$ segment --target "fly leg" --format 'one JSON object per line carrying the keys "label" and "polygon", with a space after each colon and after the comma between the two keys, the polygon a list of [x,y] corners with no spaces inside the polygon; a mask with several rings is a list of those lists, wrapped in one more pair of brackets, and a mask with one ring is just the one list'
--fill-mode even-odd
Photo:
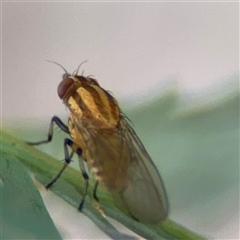
{"label": "fly leg", "polygon": [[[63,166],[59,173],[56,176],[46,187],[47,188],[51,187],[58,179],[61,175],[70,162],[74,152],[78,155],[80,168],[82,175],[85,181],[85,188],[83,194],[82,199],[79,205],[78,210],[81,211],[85,201],[85,199],[87,192],[88,186],[88,182],[89,178],[84,165],[83,161],[81,157],[82,153],[82,149],[77,146],[71,139],[66,138],[64,141],[64,145],[65,161]],[[72,153],[69,155],[68,147],[70,147],[72,149]]]}
{"label": "fly leg", "polygon": [[[68,134],[70,133],[68,128],[61,120],[61,119],[56,116],[53,116],[50,123],[48,134],[48,136],[46,140],[44,140],[36,142],[26,142],[27,144],[32,145],[39,145],[51,142],[52,140],[54,127],[54,123],[63,131]],[[65,160],[64,164],[62,168],[55,178],[48,184],[45,186],[47,189],[51,187],[57,180],[61,175],[65,169],[71,161],[72,155],[73,157],[73,152],[69,155],[67,147],[68,144],[70,147],[69,140],[67,139],[65,139],[64,144]]]}
{"label": "fly leg", "polygon": [[105,217],[105,213],[104,212],[101,208],[99,204],[99,198],[97,196],[97,190],[99,183],[99,181],[96,181],[93,192],[93,195],[94,199],[98,202],[94,204],[95,209],[104,217]]}
{"label": "fly leg", "polygon": [[78,156],[80,169],[83,177],[85,181],[85,188],[83,194],[82,199],[79,205],[78,210],[81,211],[83,207],[85,200],[86,195],[87,193],[89,178],[87,173],[85,167],[83,160],[81,157],[82,153],[82,150],[78,147],[76,145],[77,148],[75,152],[76,152]]}
{"label": "fly leg", "polygon": [[[72,155],[73,157],[74,150],[73,146],[74,142],[70,139],[66,138],[64,141],[64,149],[65,157],[64,161],[65,161],[63,166],[62,168],[53,180],[45,186],[47,189],[51,187],[58,179],[61,175],[65,169],[71,161]],[[70,155],[69,156],[68,146],[72,148],[73,151],[72,151]]]}
{"label": "fly leg", "polygon": [[45,140],[40,141],[36,142],[26,142],[27,144],[32,145],[40,145],[42,144],[51,142],[53,134],[53,132],[54,128],[53,127],[55,122],[56,124],[60,129],[66,133],[70,133],[68,128],[61,120],[61,119],[56,116],[53,116],[50,123],[48,134],[48,138]]}
{"label": "fly leg", "polygon": [[94,188],[93,195],[94,199],[98,202],[99,202],[99,200],[96,193],[97,193],[97,189],[99,184],[99,181],[96,181]]}
{"label": "fly leg", "polygon": [[[87,192],[88,186],[88,182],[89,178],[87,173],[82,159],[81,158],[82,153],[82,149],[77,146],[71,139],[66,138],[64,141],[64,146],[65,160],[64,164],[62,168],[53,180],[48,184],[46,186],[47,190],[49,188],[56,182],[70,162],[74,152],[78,155],[80,168],[82,173],[82,175],[85,181],[85,188],[82,199],[78,208],[80,212],[81,211],[84,203]],[[51,120],[48,134],[48,138],[45,140],[40,141],[36,142],[26,142],[27,144],[32,145],[40,145],[42,144],[51,142],[54,128],[53,127],[55,122],[60,129],[66,133],[70,134],[68,127],[61,121],[61,119],[56,116],[53,116]],[[73,150],[71,154],[69,156],[68,145]]]}

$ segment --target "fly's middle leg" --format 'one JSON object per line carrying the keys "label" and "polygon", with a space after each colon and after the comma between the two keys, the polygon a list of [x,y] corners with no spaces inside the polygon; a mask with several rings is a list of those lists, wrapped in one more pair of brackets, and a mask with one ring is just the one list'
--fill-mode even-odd
{"label": "fly's middle leg", "polygon": [[66,138],[64,141],[64,151],[65,157],[64,161],[65,160],[64,164],[62,168],[56,176],[50,183],[45,186],[47,189],[51,187],[58,179],[62,174],[63,172],[71,161],[71,159],[73,155],[74,152],[72,150],[72,152],[69,156],[68,146],[72,148],[73,148],[74,142],[70,139]]}
{"label": "fly's middle leg", "polygon": [[[64,141],[64,145],[65,161],[63,166],[59,173],[56,176],[46,187],[47,188],[51,187],[58,179],[61,175],[70,162],[74,152],[78,155],[80,168],[82,175],[85,181],[85,188],[83,194],[82,199],[79,205],[78,210],[81,211],[85,201],[85,199],[87,192],[88,186],[88,182],[89,178],[84,165],[82,158],[81,159],[82,153],[82,149],[77,146],[71,139],[66,138]],[[69,152],[68,148],[69,146],[72,150],[72,152],[70,155]]]}

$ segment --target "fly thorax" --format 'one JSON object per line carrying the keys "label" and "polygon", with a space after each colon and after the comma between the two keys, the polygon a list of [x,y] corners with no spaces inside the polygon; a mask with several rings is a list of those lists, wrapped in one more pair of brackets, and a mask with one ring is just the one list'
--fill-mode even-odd
{"label": "fly thorax", "polygon": [[77,88],[75,93],[70,97],[68,101],[70,110],[82,118],[83,122],[87,123],[87,125],[96,128],[102,129],[111,128],[115,128],[119,122],[120,116],[120,111],[113,98],[110,94],[99,87],[95,85],[88,85]]}

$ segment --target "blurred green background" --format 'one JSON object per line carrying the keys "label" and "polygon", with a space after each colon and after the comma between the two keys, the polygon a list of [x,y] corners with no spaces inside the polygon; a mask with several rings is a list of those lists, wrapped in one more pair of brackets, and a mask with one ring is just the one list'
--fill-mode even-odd
{"label": "blurred green background", "polygon": [[[58,62],[71,72],[84,60],[90,60],[80,69],[85,71],[85,75],[94,74],[102,87],[113,92],[123,111],[132,120],[134,128],[160,171],[167,189],[170,205],[170,218],[203,235],[218,239],[239,239],[239,92],[239,2],[198,2],[182,1],[168,2],[164,1],[140,2],[42,2],[4,1],[2,5],[2,82],[1,91],[2,129],[24,140],[35,141],[46,138],[51,115],[57,115],[66,122],[68,113],[56,93],[56,89],[61,79],[62,69],[43,60],[52,60]],[[53,143],[38,148],[59,159],[63,159],[63,139],[65,135],[56,128]],[[82,236],[83,232],[94,232],[93,227],[87,229],[84,224],[86,220],[82,221],[76,220],[74,228],[70,226],[71,215],[63,225],[66,231],[73,232],[76,228],[80,231],[74,236]],[[78,169],[78,164],[76,160],[72,165]],[[65,207],[61,208],[54,212],[61,212]]]}
{"label": "blurred green background", "polygon": [[[219,239],[228,238],[232,239],[237,237],[239,225],[239,104],[238,83],[238,75],[234,75],[229,80],[229,88],[219,89],[210,96],[206,96],[198,101],[187,103],[181,100],[181,96],[176,86],[171,84],[159,96],[153,93],[149,99],[144,102],[144,97],[133,101],[131,108],[127,108],[126,102],[122,102],[122,110],[131,120],[135,130],[151,156],[163,178],[166,187],[170,205],[170,219],[174,220],[190,229],[208,237]],[[36,119],[26,119],[25,123],[6,124],[5,130],[18,136],[23,139],[32,141],[44,139],[48,131],[50,116],[48,120],[40,121]],[[63,140],[65,136],[56,127],[54,136],[53,143],[37,147],[58,159],[63,161]],[[78,162],[74,161],[71,165],[78,169]],[[65,111],[65,120],[68,115]]]}

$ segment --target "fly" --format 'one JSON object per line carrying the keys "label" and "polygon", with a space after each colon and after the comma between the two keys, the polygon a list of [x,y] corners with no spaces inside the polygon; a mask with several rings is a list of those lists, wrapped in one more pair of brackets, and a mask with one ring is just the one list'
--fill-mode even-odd
{"label": "fly", "polygon": [[63,67],[65,73],[58,87],[58,96],[68,108],[70,112],[67,126],[56,116],[52,117],[48,134],[48,138],[45,140],[27,144],[36,145],[52,142],[53,130],[54,123],[63,131],[71,136],[64,140],[65,161],[63,167],[57,175],[45,188],[50,188],[53,184],[61,175],[71,161],[72,155],[68,153],[69,146],[78,156],[81,173],[85,181],[85,190],[78,209],[82,210],[87,192],[89,178],[85,166],[86,165],[93,174],[96,180],[93,196],[98,201],[96,193],[99,183],[124,205],[125,209],[132,218],[143,223],[155,224],[166,218],[168,211],[168,204],[165,189],[159,173],[151,158],[133,129],[128,123],[121,111],[117,102],[113,96],[107,91],[102,88],[94,78],[78,75],[79,66],[77,70],[73,74],[69,74]]}

